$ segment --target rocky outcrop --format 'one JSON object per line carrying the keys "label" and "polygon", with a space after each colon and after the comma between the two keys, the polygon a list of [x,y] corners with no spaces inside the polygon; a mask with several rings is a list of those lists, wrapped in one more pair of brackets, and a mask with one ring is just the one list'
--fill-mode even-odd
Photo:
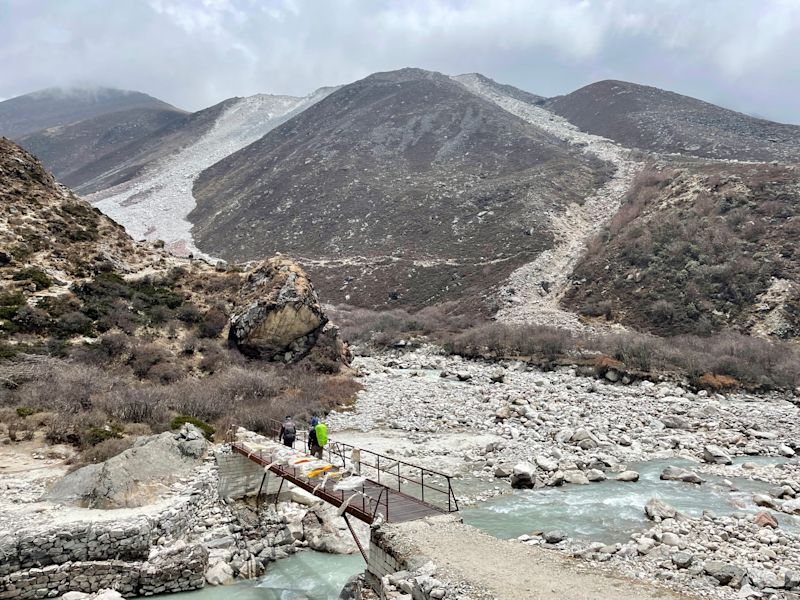
{"label": "rocky outcrop", "polygon": [[291,260],[283,257],[275,257],[263,262],[249,274],[240,294],[240,306],[231,319],[229,339],[245,355],[262,359],[293,362],[308,355],[317,344],[332,348],[334,357],[347,363],[348,351],[338,336],[338,329],[329,323],[310,280],[300,266]]}
{"label": "rocky outcrop", "polygon": [[167,432],[154,436],[140,437],[133,447],[102,463],[89,465],[65,476],[44,496],[46,500],[68,504],[75,504],[89,508],[109,509],[141,506],[148,503],[168,485],[187,473],[200,463],[208,445],[201,432],[195,426],[186,424],[178,432]]}

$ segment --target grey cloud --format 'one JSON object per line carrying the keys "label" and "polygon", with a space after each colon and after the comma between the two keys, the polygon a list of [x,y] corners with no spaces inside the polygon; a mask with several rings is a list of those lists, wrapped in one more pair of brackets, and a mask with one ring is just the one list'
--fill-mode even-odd
{"label": "grey cloud", "polygon": [[605,1],[579,0],[392,0],[380,3],[369,0],[114,0],[0,0],[0,96],[9,97],[44,87],[85,82],[143,91],[187,109],[198,109],[231,96],[265,92],[303,95],[318,87],[349,82],[376,71],[415,66],[451,73],[475,71],[542,95],[557,95],[603,78],[623,79],[674,90],[743,111],[782,121],[800,122],[800,107],[796,100],[800,87],[800,4],[794,0],[611,0]]}

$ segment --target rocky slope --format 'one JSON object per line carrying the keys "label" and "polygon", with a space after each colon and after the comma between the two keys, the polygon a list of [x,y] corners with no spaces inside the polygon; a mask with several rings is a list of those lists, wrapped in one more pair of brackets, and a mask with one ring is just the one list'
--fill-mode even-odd
{"label": "rocky slope", "polygon": [[193,186],[198,205],[189,217],[195,224],[194,233],[201,250],[240,260],[283,252],[299,254],[328,300],[381,307],[400,303],[417,306],[455,298],[475,298],[551,245],[551,231],[543,213],[557,213],[588,196],[607,175],[606,164],[477,96],[445,75],[412,69],[376,74],[342,88],[257,141],[204,171]]}
{"label": "rocky slope", "polygon": [[178,110],[166,103],[143,93],[109,88],[49,88],[0,102],[0,135],[17,139],[22,135],[54,127],[62,126],[101,115],[125,110],[146,108],[171,111]]}
{"label": "rocky slope", "polygon": [[609,138],[627,147],[663,153],[677,153],[710,158],[761,161],[796,161],[800,159],[800,126],[781,124],[755,118],[689,97],[652,87],[619,81],[608,80],[591,84],[566,95],[549,99],[543,106],[587,132]]}
{"label": "rocky slope", "polygon": [[85,169],[75,175],[86,180],[78,187],[80,191],[89,192],[88,199],[102,210],[124,225],[129,233],[137,239],[163,239],[174,253],[184,255],[192,252],[199,254],[194,245],[186,216],[195,206],[192,190],[193,181],[202,170],[256,140],[293,115],[323,98],[329,93],[330,89],[322,89],[305,98],[263,95],[232,99],[188,117],[185,123],[163,129],[143,142],[108,155],[100,162],[93,165],[90,172]]}
{"label": "rocky slope", "polygon": [[592,242],[589,249],[571,275],[563,306],[591,317],[603,315],[616,322],[662,335],[681,333],[699,334],[733,328],[749,333],[789,338],[800,336],[800,265],[793,240],[797,238],[797,208],[800,195],[800,175],[796,166],[742,165],[670,160],[650,164],[635,182],[607,229]]}
{"label": "rocky slope", "polygon": [[136,108],[101,115],[65,125],[49,128],[19,137],[18,142],[37,157],[60,181],[72,187],[79,187],[87,182],[98,169],[95,164],[103,164],[103,159],[112,154],[130,153],[130,146],[137,143],[142,144],[163,129],[188,120],[187,113],[171,108]]}

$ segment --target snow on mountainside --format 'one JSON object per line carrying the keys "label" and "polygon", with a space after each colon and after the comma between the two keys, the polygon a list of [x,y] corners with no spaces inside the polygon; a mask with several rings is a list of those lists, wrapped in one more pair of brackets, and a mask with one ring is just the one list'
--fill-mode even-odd
{"label": "snow on mountainside", "polygon": [[88,195],[87,199],[113,219],[124,225],[129,234],[136,239],[161,239],[167,242],[171,250],[177,254],[199,253],[192,240],[191,225],[185,218],[196,204],[191,192],[194,180],[199,173],[220,160],[255,141],[274,128],[331,93],[336,88],[323,88],[304,98],[261,94],[239,99],[228,106],[220,115],[209,131],[192,144],[147,166],[142,174],[118,185]]}

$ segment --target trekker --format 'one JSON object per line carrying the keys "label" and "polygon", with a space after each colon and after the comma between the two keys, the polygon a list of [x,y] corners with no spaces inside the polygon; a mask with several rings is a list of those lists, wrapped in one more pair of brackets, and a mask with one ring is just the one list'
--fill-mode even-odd
{"label": "trekker", "polygon": [[322,458],[322,448],[317,441],[316,428],[320,421],[316,416],[313,416],[310,423],[310,427],[308,433],[308,450],[310,454],[320,459]]}
{"label": "trekker", "polygon": [[293,448],[296,437],[296,426],[291,417],[287,415],[280,429],[279,436],[279,440],[286,446]]}
{"label": "trekker", "polygon": [[323,450],[327,443],[328,439],[328,431],[327,426],[324,422],[320,421],[314,427],[317,446],[319,450],[316,456],[321,459]]}

